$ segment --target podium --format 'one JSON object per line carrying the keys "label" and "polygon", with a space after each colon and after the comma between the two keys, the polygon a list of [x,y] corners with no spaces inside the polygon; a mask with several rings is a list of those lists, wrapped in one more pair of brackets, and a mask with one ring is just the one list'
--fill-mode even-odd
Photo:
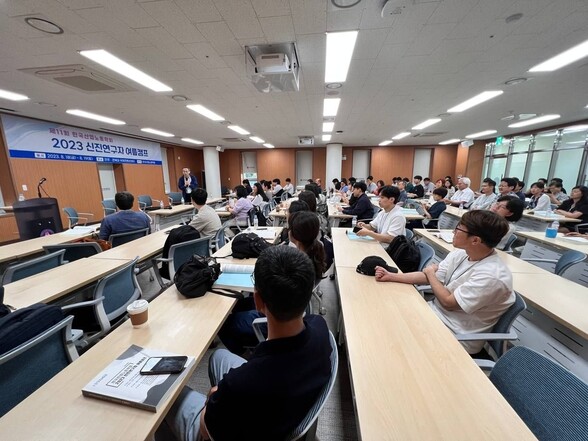
{"label": "podium", "polygon": [[13,209],[21,240],[26,240],[56,233],[64,231],[63,230],[57,198],[36,198],[23,201],[14,202]]}

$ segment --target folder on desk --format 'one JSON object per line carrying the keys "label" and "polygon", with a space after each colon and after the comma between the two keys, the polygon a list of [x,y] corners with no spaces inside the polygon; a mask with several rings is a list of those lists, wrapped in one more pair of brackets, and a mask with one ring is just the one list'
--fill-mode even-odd
{"label": "folder on desk", "polygon": [[351,231],[346,232],[347,236],[350,240],[367,241],[371,241],[376,240],[369,236],[359,236],[355,233]]}
{"label": "folder on desk", "polygon": [[214,289],[226,289],[238,291],[244,291],[253,292],[253,282],[251,277],[254,267],[250,266],[251,270],[249,273],[233,273],[225,272],[221,273],[219,277],[215,282],[212,287]]}

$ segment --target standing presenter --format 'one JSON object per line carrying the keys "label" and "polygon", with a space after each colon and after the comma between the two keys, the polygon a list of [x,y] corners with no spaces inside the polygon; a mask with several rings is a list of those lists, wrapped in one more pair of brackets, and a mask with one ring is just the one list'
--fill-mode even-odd
{"label": "standing presenter", "polygon": [[196,177],[192,175],[189,168],[184,168],[182,171],[182,175],[179,179],[178,183],[178,187],[181,191],[183,196],[184,204],[191,204],[191,195],[192,191],[198,187],[198,183]]}

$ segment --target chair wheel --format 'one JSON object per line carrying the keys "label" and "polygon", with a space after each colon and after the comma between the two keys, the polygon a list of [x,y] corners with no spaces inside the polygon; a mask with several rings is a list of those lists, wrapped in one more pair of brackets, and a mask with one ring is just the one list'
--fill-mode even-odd
{"label": "chair wheel", "polygon": [[335,274],[331,274],[329,277],[330,280],[334,280],[335,278]]}
{"label": "chair wheel", "polygon": [[320,315],[326,315],[327,311],[325,307],[321,307],[319,310]]}

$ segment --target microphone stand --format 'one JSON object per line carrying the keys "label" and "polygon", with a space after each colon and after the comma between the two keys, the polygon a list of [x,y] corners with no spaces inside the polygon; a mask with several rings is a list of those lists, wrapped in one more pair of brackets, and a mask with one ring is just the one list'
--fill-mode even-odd
{"label": "microphone stand", "polygon": [[41,190],[43,190],[43,194],[44,192],[46,197],[50,197],[49,195],[43,187],[43,183],[39,183],[37,189],[38,193],[38,197],[41,198],[42,198]]}

